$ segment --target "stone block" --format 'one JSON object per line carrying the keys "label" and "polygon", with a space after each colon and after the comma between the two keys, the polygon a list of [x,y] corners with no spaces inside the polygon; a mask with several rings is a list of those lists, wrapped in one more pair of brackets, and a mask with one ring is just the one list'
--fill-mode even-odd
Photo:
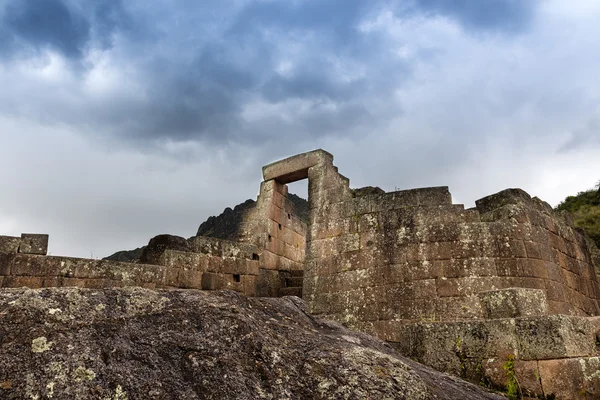
{"label": "stone block", "polygon": [[397,265],[394,266],[393,273],[390,278],[392,282],[400,282],[406,279],[407,280],[412,281],[424,279],[432,279],[440,278],[445,275],[445,265],[451,262],[448,260],[444,261],[417,261],[409,262]]}
{"label": "stone block", "polygon": [[242,275],[241,277],[241,281],[243,288],[243,293],[247,296],[252,297],[256,295],[257,278],[259,277],[255,276],[247,275]]}
{"label": "stone block", "polygon": [[521,203],[530,204],[531,202],[531,196],[521,189],[506,189],[495,194],[487,196],[476,201],[476,208],[481,213],[486,213],[510,204],[523,204]]}
{"label": "stone block", "polygon": [[274,270],[260,269],[255,281],[255,295],[261,297],[278,297],[279,289],[284,285],[283,279],[280,275],[279,271]]}
{"label": "stone block", "polygon": [[[124,282],[119,280],[103,279],[85,279],[84,286],[86,288],[95,289],[99,289],[115,287],[120,287],[124,286]],[[137,286],[142,286],[142,282],[138,282]]]}
{"label": "stone block", "polygon": [[163,253],[167,250],[191,251],[193,247],[187,239],[177,236],[164,234],[156,236],[150,240],[143,252],[140,261],[147,264],[160,265],[163,261]]}
{"label": "stone block", "polygon": [[450,260],[453,256],[453,249],[456,242],[432,242],[430,243],[423,243],[421,247],[424,255],[425,260]]}
{"label": "stone block", "polygon": [[521,275],[527,277],[540,278],[545,280],[550,278],[548,273],[549,269],[549,262],[540,260],[533,260],[526,259],[522,260],[521,267],[522,272]]}
{"label": "stone block", "polygon": [[181,269],[179,272],[177,282],[178,282],[177,286],[182,288],[201,289],[203,288],[203,279],[202,279],[204,272],[190,269]]}
{"label": "stone block", "polygon": [[226,289],[233,290],[239,292],[243,292],[244,290],[243,284],[241,281],[241,275],[236,280],[236,275],[230,274],[224,274],[216,273],[206,272],[202,274],[201,281],[201,286],[202,290],[219,290]]}
{"label": "stone block", "polygon": [[45,277],[44,279],[43,277],[42,287],[59,287],[63,286],[63,278],[61,277]]}
{"label": "stone block", "polygon": [[47,255],[49,235],[45,234],[28,234],[24,233],[21,236],[18,253],[26,254]]}
{"label": "stone block", "polygon": [[516,240],[504,237],[506,238],[497,238],[496,243],[498,250],[498,256],[504,258],[523,258],[527,257],[526,248],[522,240]]}
{"label": "stone block", "polygon": [[461,295],[459,283],[458,278],[450,278],[442,277],[436,281],[437,289],[437,295],[440,297],[456,297]]}
{"label": "stone block", "polygon": [[178,284],[178,278],[180,269],[176,268],[166,267],[163,272],[163,276],[161,280],[160,279],[160,284],[169,287],[176,287]]}
{"label": "stone block", "polygon": [[481,319],[483,312],[478,298],[474,295],[468,295],[470,296],[450,297],[444,297],[436,301],[437,305],[436,309],[437,309],[438,320],[450,321],[455,320],[464,320]]}
{"label": "stone block", "polygon": [[419,235],[423,237],[423,241],[430,242],[450,242],[459,241],[461,234],[461,226],[458,222],[445,223],[447,224],[441,223],[431,224],[429,221],[419,227]]}
{"label": "stone block", "polygon": [[600,369],[600,359],[597,357],[588,357],[584,358],[576,358],[538,361],[539,374],[544,393],[547,398],[564,399],[595,399],[600,398],[600,376],[598,372]]}
{"label": "stone block", "polygon": [[484,316],[489,319],[506,318],[546,315],[548,310],[545,291],[537,289],[510,288],[506,289],[496,290],[482,292],[478,294],[484,311]]}
{"label": "stone block", "polygon": [[493,255],[491,249],[492,244],[479,240],[475,237],[471,237],[471,238],[460,240],[456,242],[452,242],[452,248],[451,257],[459,259],[469,258],[484,257],[488,257]]}
{"label": "stone block", "polygon": [[54,276],[65,275],[72,276],[72,271],[68,268],[64,268],[65,274],[62,273],[63,271],[62,265],[66,264],[65,260],[61,263],[61,259],[56,257],[48,257],[39,255],[23,254],[19,254],[14,256],[11,263],[11,275],[16,276]]}
{"label": "stone block", "polygon": [[595,334],[592,323],[585,318],[565,315],[548,315],[550,316],[519,318],[515,319],[516,323],[516,333],[519,338],[519,347],[518,358],[522,360],[540,360],[556,358],[577,357],[590,356],[595,354]]}
{"label": "stone block", "polygon": [[18,252],[20,241],[21,243],[21,238],[17,237],[5,236],[0,236],[0,253],[16,253]]}
{"label": "stone block", "polygon": [[457,375],[461,375],[464,371],[464,361],[468,359],[480,360],[484,358],[498,357],[507,354],[512,354],[517,350],[518,340],[515,334],[514,320],[509,320],[446,322],[420,322],[412,324],[405,324],[400,332],[393,335],[394,343],[403,355],[416,358],[420,362],[439,370]]}
{"label": "stone block", "polygon": [[5,276],[2,283],[2,287],[9,288],[14,288],[25,287],[33,289],[37,289],[42,287],[43,283],[43,278],[34,276]]}
{"label": "stone block", "polygon": [[14,258],[13,254],[9,253],[0,253],[0,276],[10,275],[11,266],[13,258]]}
{"label": "stone block", "polygon": [[526,254],[528,258],[539,259],[543,259],[543,255],[542,250],[539,243],[531,241],[525,241],[524,243],[526,251]]}
{"label": "stone block", "polygon": [[438,296],[443,297],[453,297],[473,295],[491,288],[496,289],[499,282],[500,281],[498,277],[488,276],[465,276],[467,277],[453,278],[441,278],[436,280],[438,293]]}
{"label": "stone block", "polygon": [[[541,382],[537,361],[525,361],[510,359],[506,357],[493,358],[482,361],[481,365],[484,378],[492,387],[501,388],[506,391],[508,386],[516,384],[521,394],[525,397],[537,398],[538,397],[544,397],[544,393]],[[514,379],[509,378],[510,373],[514,374]]]}
{"label": "stone block", "polygon": [[497,272],[499,276],[506,276],[510,277],[519,276],[521,268],[520,265],[523,260],[508,258],[510,259],[497,259],[496,264]]}
{"label": "stone block", "polygon": [[276,270],[279,268],[280,260],[280,256],[268,250],[264,250],[261,254],[260,263],[260,268],[272,270]]}
{"label": "stone block", "polygon": [[275,229],[279,231],[283,228],[283,224],[284,224],[287,218],[286,214],[282,208],[278,207],[275,205],[271,205],[269,213],[269,218],[277,224],[274,229]]}
{"label": "stone block", "polygon": [[448,187],[443,186],[441,187],[433,187],[423,188],[417,189],[417,193],[419,205],[424,206],[451,205],[452,205],[452,199]]}
{"label": "stone block", "polygon": [[311,167],[322,164],[332,164],[333,160],[333,155],[323,150],[320,149],[300,154],[269,164],[263,167],[262,171],[264,180],[267,181],[276,179],[277,182],[285,184],[309,177],[308,171]]}

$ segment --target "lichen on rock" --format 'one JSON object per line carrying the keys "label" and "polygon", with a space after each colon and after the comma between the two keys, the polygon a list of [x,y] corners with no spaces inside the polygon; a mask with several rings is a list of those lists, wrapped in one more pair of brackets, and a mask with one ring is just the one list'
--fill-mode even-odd
{"label": "lichen on rock", "polygon": [[120,288],[97,290],[74,288],[50,288],[46,289],[0,289],[0,309],[8,311],[0,314],[0,399],[94,399],[117,400],[152,399],[365,399],[497,399],[501,398],[470,384],[426,368],[398,355],[385,343],[366,335],[350,331],[337,324],[309,316],[304,303],[298,298],[247,298],[230,291],[206,292],[191,290],[173,290],[155,291],[136,288]]}

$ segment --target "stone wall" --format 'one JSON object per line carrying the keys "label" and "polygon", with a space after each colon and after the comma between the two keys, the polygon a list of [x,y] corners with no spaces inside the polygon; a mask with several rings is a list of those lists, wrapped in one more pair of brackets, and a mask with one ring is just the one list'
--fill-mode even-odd
{"label": "stone wall", "polygon": [[268,270],[287,271],[304,270],[306,239],[306,225],[294,212],[294,204],[287,198],[288,190],[287,185],[273,180],[262,182],[256,208],[251,211],[242,224],[242,241],[252,243],[262,250],[262,258],[261,267]]}
{"label": "stone wall", "polygon": [[548,313],[585,316],[598,315],[600,294],[592,253],[584,236],[575,228],[567,215],[557,214],[548,205],[518,189],[510,189],[479,200],[475,209],[465,210],[462,205],[453,205],[447,187],[417,189],[387,193],[370,190],[349,190],[347,180],[339,174],[331,164],[309,176],[309,200],[311,207],[304,286],[304,297],[309,303],[311,311],[381,336],[391,322],[437,320],[479,319],[485,317],[478,293],[489,290],[514,287],[542,289],[548,299]]}
{"label": "stone wall", "polygon": [[47,247],[48,235],[24,235],[24,239],[20,238],[0,237],[0,288],[27,286],[32,288],[72,286],[88,288],[101,288],[131,286],[138,286],[146,288],[182,288],[212,290],[229,289],[250,296],[255,296],[259,266],[258,248],[250,244],[232,242],[216,239],[199,237],[188,240],[167,235],[151,239],[146,258],[152,264],[118,262],[67,257],[48,256],[41,254],[26,254],[22,251],[42,252],[36,244],[43,243],[44,238]]}
{"label": "stone wall", "polygon": [[257,279],[257,295],[275,297],[287,294],[301,295],[301,280],[305,264],[305,258],[307,226],[296,214],[293,202],[288,199],[288,189],[286,183],[292,182],[295,177],[306,175],[310,164],[315,162],[326,153],[321,151],[315,156],[310,152],[308,157],[302,155],[291,157],[293,168],[289,168],[288,160],[267,165],[263,169],[263,175],[265,179],[261,184],[255,207],[249,210],[243,219],[240,231],[240,241],[253,244],[261,250],[259,275]]}
{"label": "stone wall", "polygon": [[24,233],[20,237],[0,236],[0,253],[13,253],[46,255],[48,247],[48,235],[42,234],[30,234]]}

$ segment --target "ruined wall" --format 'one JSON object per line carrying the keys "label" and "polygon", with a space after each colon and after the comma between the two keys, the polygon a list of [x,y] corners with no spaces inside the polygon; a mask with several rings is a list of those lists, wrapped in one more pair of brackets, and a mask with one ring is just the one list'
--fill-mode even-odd
{"label": "ruined wall", "polygon": [[47,254],[48,244],[48,235],[42,234],[31,234],[24,233],[20,237],[0,236],[0,253],[42,254],[41,255]]}
{"label": "ruined wall", "polygon": [[[306,237],[307,227],[305,222],[296,214],[293,202],[288,199],[288,189],[286,183],[292,182],[289,175],[279,169],[280,162],[263,167],[263,174],[265,179],[261,184],[255,208],[249,210],[243,219],[240,231],[240,241],[253,244],[260,249],[260,266],[256,289],[257,296],[272,296],[293,295],[302,296],[302,276],[305,264]],[[307,168],[300,166],[300,175],[307,174]],[[298,159],[303,162],[308,161],[301,155]],[[309,158],[308,163],[316,161]]]}
{"label": "ruined wall", "polygon": [[295,214],[294,205],[287,197],[288,193],[287,185],[273,180],[262,182],[256,208],[250,211],[242,224],[241,241],[252,243],[261,249],[261,268],[272,270],[285,271],[304,270],[306,239],[306,224]]}
{"label": "ruined wall", "polygon": [[330,167],[310,185],[311,216],[304,285],[304,295],[313,313],[322,314],[385,338],[385,332],[400,321],[451,320],[485,318],[478,292],[513,287],[541,289],[547,295],[549,314],[598,315],[600,292],[591,254],[585,239],[568,218],[557,214],[546,204],[520,190],[509,190],[478,200],[476,209],[467,210],[461,205],[453,205],[447,187],[419,189],[380,194],[361,191],[349,191],[345,180]]}
{"label": "ruined wall", "polygon": [[[47,235],[24,235],[24,238],[0,237],[0,288],[27,286],[31,288],[73,286],[88,288],[100,288],[130,286],[138,286],[146,288],[182,288],[212,290],[229,289],[253,297],[256,292],[256,282],[259,268],[258,249],[250,244],[200,237],[189,240],[177,237],[177,250],[172,248],[173,238],[168,235],[161,235],[160,240],[151,240],[149,247],[151,254],[147,254],[147,261],[153,264],[138,264],[67,257],[45,256],[48,239]],[[42,248],[36,244],[45,243],[46,248]]]}

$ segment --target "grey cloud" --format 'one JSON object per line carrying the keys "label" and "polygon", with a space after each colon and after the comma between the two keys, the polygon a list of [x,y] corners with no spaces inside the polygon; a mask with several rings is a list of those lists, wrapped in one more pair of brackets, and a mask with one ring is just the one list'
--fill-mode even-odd
{"label": "grey cloud", "polygon": [[[262,164],[319,146],[334,153],[339,171],[350,178],[352,186],[378,185],[387,190],[449,184],[456,201],[472,204],[475,199],[509,186],[519,186],[552,202],[579,190],[571,176],[583,181],[586,170],[599,170],[588,147],[585,169],[569,169],[581,153],[553,154],[564,134],[588,119],[597,93],[594,76],[599,57],[584,50],[596,45],[596,36],[578,30],[567,43],[556,42],[556,24],[567,24],[558,12],[558,22],[539,21],[523,41],[513,35],[529,27],[533,6],[489,1],[487,10],[472,2],[413,1],[410,10],[386,1],[350,1],[336,8],[333,1],[232,2],[230,8],[221,1],[152,2],[132,0],[101,12],[92,6],[102,2],[76,3],[63,1],[68,11],[87,20],[90,30],[74,47],[84,51],[50,68],[25,67],[18,60],[1,59],[0,132],[6,136],[0,159],[6,190],[0,205],[1,227],[50,233],[54,252],[87,256],[142,245],[153,235],[166,232],[192,235],[200,221],[257,194]],[[100,47],[98,65],[72,66]],[[569,171],[569,188],[556,189],[558,170]],[[22,38],[0,24],[4,46]],[[34,44],[31,38],[26,44],[65,53],[51,43]],[[367,19],[374,21],[372,30],[357,28]],[[441,15],[453,20],[441,23],[428,17]],[[279,73],[282,60],[291,62],[289,70]],[[587,130],[580,136],[592,140],[595,131]],[[95,82],[87,73],[99,65]],[[494,10],[491,21],[478,14]]]}
{"label": "grey cloud", "polygon": [[587,124],[584,128],[576,130],[571,133],[570,137],[557,151],[558,154],[571,152],[588,147],[600,147],[600,116],[594,116]]}
{"label": "grey cloud", "polygon": [[50,48],[75,61],[80,60],[92,40],[100,48],[109,48],[112,44],[112,35],[117,30],[127,30],[133,27],[132,20],[125,10],[121,0],[110,0],[102,2],[87,0],[74,5],[65,0],[13,0],[4,6],[0,21],[0,48],[6,49],[5,54],[20,53],[26,53],[31,50],[38,52],[46,48]]}
{"label": "grey cloud", "polygon": [[56,49],[68,57],[80,57],[84,47],[90,37],[90,23],[81,16],[74,13],[60,0],[49,0],[41,2],[34,0],[19,0],[11,3],[7,6],[1,24],[18,40],[22,40],[30,44],[37,49],[46,46],[50,46]]}
{"label": "grey cloud", "polygon": [[[83,131],[92,128],[97,136],[111,136],[134,145],[169,140],[180,142],[192,140],[222,143],[232,140],[257,144],[284,135],[319,137],[348,135],[361,125],[374,130],[390,116],[402,114],[393,97],[394,91],[412,76],[412,64],[394,55],[386,38],[374,32],[366,33],[358,29],[361,22],[387,8],[401,8],[388,1],[347,0],[342,4],[333,0],[309,0],[301,2],[249,2],[226,17],[228,7],[221,2],[202,3],[202,7],[180,2],[171,6],[131,2],[125,7],[121,1],[96,2],[86,1],[76,7],[65,0],[47,0],[41,8],[35,0],[14,1],[7,6],[3,18],[9,30],[0,31],[5,41],[24,40],[36,49],[48,46],[77,61],[89,47],[114,48],[116,68],[122,66],[136,69],[136,83],[147,92],[143,99],[124,101],[114,98],[99,104],[84,98],[72,109],[51,113],[55,123],[71,125]],[[467,25],[478,23],[479,28],[505,26],[510,21],[526,21],[531,9],[509,0],[493,0],[486,9],[477,2],[461,1],[451,8],[446,1],[421,0],[414,3],[414,12],[446,14]],[[244,121],[241,114],[248,101],[259,98],[273,105],[299,99],[313,104],[311,113],[294,115],[292,123],[275,116],[266,117],[253,122]],[[307,48],[293,60],[294,68],[287,74],[277,73],[277,64],[295,46]],[[354,65],[363,72],[349,79],[342,78],[337,67]],[[115,35],[123,39],[116,45]],[[32,119],[40,114],[33,110]],[[320,107],[327,102],[331,107]]]}
{"label": "grey cloud", "polygon": [[417,11],[451,17],[469,29],[474,29],[482,31],[499,30],[506,32],[520,32],[527,28],[531,22],[535,9],[538,4],[538,0],[456,0],[452,1],[442,0],[416,0],[415,5]]}

